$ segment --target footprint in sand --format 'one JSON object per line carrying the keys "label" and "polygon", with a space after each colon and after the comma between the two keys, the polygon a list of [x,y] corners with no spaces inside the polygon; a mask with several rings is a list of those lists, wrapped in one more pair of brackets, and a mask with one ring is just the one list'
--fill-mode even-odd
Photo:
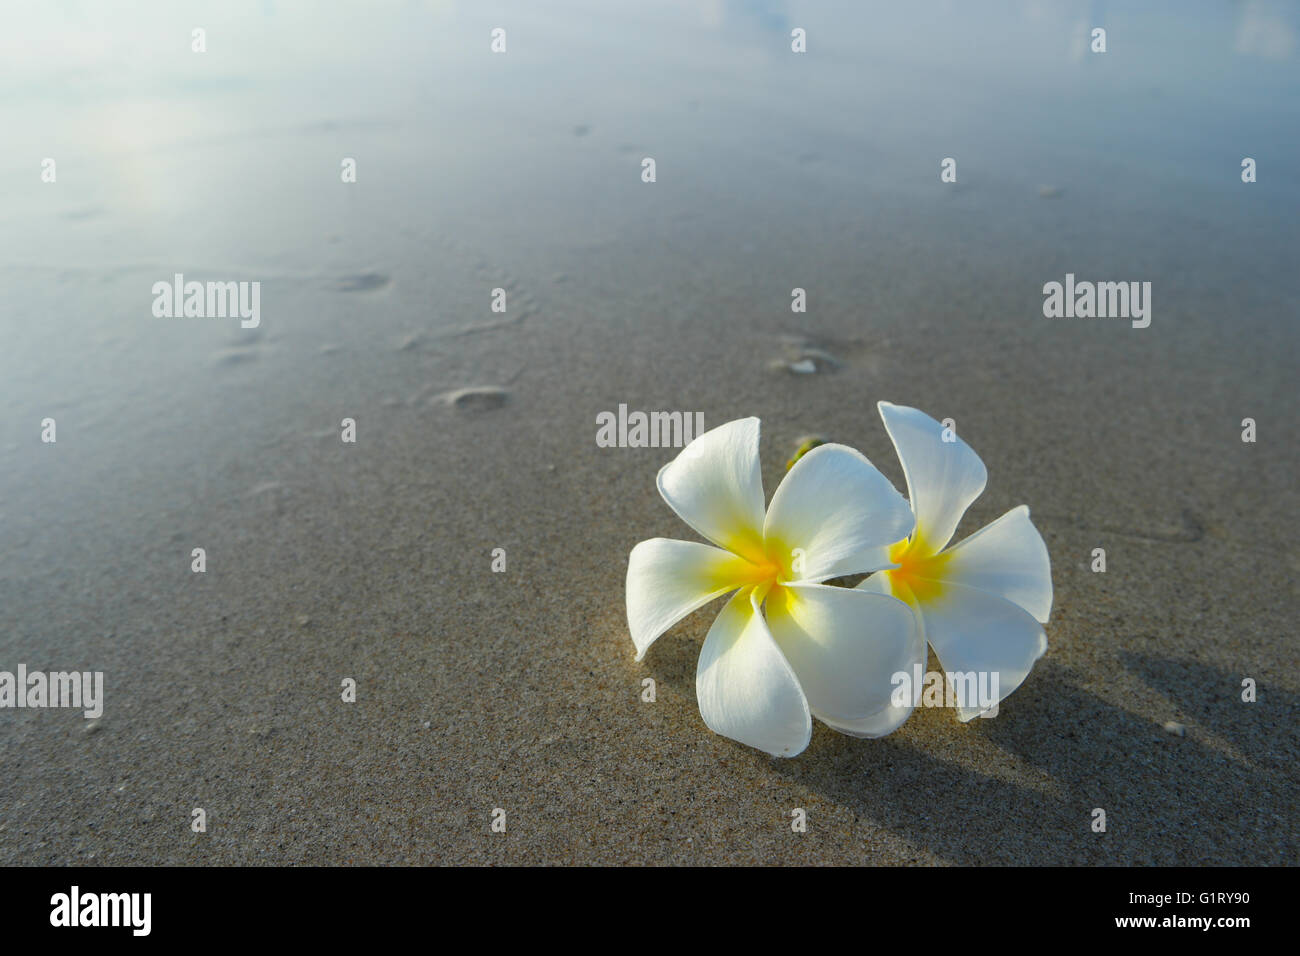
{"label": "footprint in sand", "polygon": [[255,350],[250,348],[230,348],[218,352],[214,358],[214,364],[221,366],[232,366],[244,364],[256,359],[259,353]]}
{"label": "footprint in sand", "polygon": [[383,288],[389,285],[391,281],[391,277],[383,273],[370,272],[348,276],[343,276],[336,280],[334,287],[336,291],[347,292],[368,292]]}
{"label": "footprint in sand", "polygon": [[786,335],[781,337],[782,349],[782,357],[770,361],[767,366],[773,371],[785,371],[793,374],[804,375],[834,371],[842,367],[843,363],[839,358],[813,339],[798,335]]}
{"label": "footprint in sand", "polygon": [[477,412],[493,410],[504,406],[509,400],[510,394],[506,389],[495,386],[477,386],[451,390],[432,397],[430,403],[448,405],[462,411]]}

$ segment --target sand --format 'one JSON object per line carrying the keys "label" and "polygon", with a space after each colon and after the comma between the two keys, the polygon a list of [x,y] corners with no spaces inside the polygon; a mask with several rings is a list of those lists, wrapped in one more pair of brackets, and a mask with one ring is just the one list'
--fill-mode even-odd
{"label": "sand", "polygon": [[[17,319],[4,371],[15,396],[0,432],[0,666],[105,671],[105,716],[92,724],[71,711],[0,711],[0,864],[1278,864],[1295,862],[1300,659],[1293,627],[1297,611],[1294,226],[1282,183],[1245,200],[1202,181],[1171,195],[1154,171],[1126,179],[1093,155],[1054,172],[1060,192],[1044,202],[1038,168],[1001,170],[945,194],[932,173],[900,186],[825,135],[775,146],[745,167],[694,159],[693,178],[645,199],[628,134],[594,110],[555,111],[565,122],[513,134],[538,146],[531,188],[507,169],[483,174],[502,191],[476,209],[460,188],[413,195],[398,145],[415,136],[426,159],[457,155],[406,127],[358,133],[398,170],[356,201],[307,183],[274,195],[232,185],[176,201],[184,210],[226,201],[256,229],[232,236],[197,235],[118,208],[50,227],[0,273]],[[960,525],[959,537],[1026,503],[1051,553],[1055,599],[1047,654],[995,719],[959,724],[950,710],[921,710],[888,739],[852,740],[818,724],[805,754],[780,761],[709,733],[697,711],[693,669],[716,604],[685,619],[636,664],[622,604],[627,552],[644,537],[697,538],[659,499],[653,480],[670,451],[596,446],[596,414],[619,407],[702,411],[708,425],[757,414],[769,496],[800,436],[817,432],[860,448],[902,489],[902,474],[874,409],[881,398],[951,418],[989,467],[989,486]],[[206,270],[212,278],[262,278],[264,325],[250,334],[229,323],[161,324],[147,313],[152,280]],[[1153,281],[1153,324],[1043,318],[1041,286],[1066,275]],[[344,131],[249,134],[275,161],[291,154],[347,155]],[[265,164],[238,144],[167,160],[178,176],[191,155]],[[771,367],[806,348],[825,358],[807,375]],[[56,416],[58,443],[40,445],[37,422]],[[486,308],[492,287],[510,291],[505,317]],[[789,312],[791,287],[809,289],[809,313]],[[339,441],[342,418],[357,420],[357,443]],[[1245,416],[1258,420],[1258,442],[1240,441]],[[190,572],[190,549],[202,546],[208,571]],[[1242,679],[1257,681],[1258,701],[1241,702]],[[806,810],[807,832],[791,830],[792,809]],[[1096,547],[1106,548],[1106,573],[1089,568]],[[341,701],[343,679],[356,680],[356,703]],[[202,807],[208,830],[191,832],[192,810]],[[306,219],[265,211],[272,198]]]}

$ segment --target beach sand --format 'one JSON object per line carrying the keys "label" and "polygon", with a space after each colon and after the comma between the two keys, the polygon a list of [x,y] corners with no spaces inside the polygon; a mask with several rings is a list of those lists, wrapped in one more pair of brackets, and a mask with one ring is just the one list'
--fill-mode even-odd
{"label": "beach sand", "polygon": [[[0,711],[0,864],[1278,864],[1295,862],[1300,655],[1297,650],[1294,185],[1190,182],[1170,184],[1153,169],[1127,176],[1093,153],[978,170],[944,193],[935,150],[918,139],[893,143],[873,160],[826,128],[789,139],[759,127],[741,151],[723,93],[701,85],[645,109],[700,117],[696,139],[666,123],[634,140],[635,119],[559,105],[505,137],[532,144],[527,182],[508,164],[486,171],[488,200],[465,195],[459,147],[418,135],[419,113],[389,127],[301,129],[186,150],[160,163],[183,180],[194,156],[219,184],[175,198],[169,212],[125,210],[109,196],[25,194],[7,222],[30,226],[26,248],[6,229],[9,410],[0,433],[0,668],[103,670],[106,712],[98,722],[69,711]],[[959,538],[1025,503],[1051,554],[1055,597],[1046,655],[993,719],[960,724],[949,709],[922,709],[884,740],[849,739],[818,724],[803,755],[780,761],[708,732],[697,710],[693,671],[717,603],[688,617],[635,663],[623,605],[627,554],[642,538],[699,538],[659,499],[653,478],[673,449],[597,447],[596,415],[617,408],[702,411],[708,427],[751,414],[763,419],[763,478],[770,497],[800,436],[816,432],[859,448],[902,490],[902,473],[874,406],[881,399],[951,418],[988,467],[989,484],[958,528]],[[147,289],[174,274],[262,281],[262,325],[152,318]],[[1153,322],[1043,318],[1041,286],[1065,277],[1152,281]],[[330,176],[361,142],[386,166],[363,165],[360,200],[335,183],[225,184],[218,157],[247,168],[311,154]],[[184,213],[225,203],[248,228],[185,230]],[[660,182],[639,182],[640,143],[660,137]],[[772,367],[811,349],[835,359],[807,375]],[[419,191],[422,163],[440,163],[436,191]],[[39,421],[57,418],[58,443],[39,443]],[[808,289],[808,313],[790,313],[792,287]],[[496,286],[510,296],[504,317],[486,306]],[[190,573],[191,548],[206,548],[207,572]],[[342,418],[357,420],[357,443],[339,441]],[[1242,418],[1258,420],[1258,442],[1241,442]],[[1038,192],[1052,162],[1060,195]],[[807,810],[807,833],[791,831],[792,809]],[[1258,701],[1241,702],[1242,679],[1257,681]],[[356,679],[356,703],[341,701],[343,679]],[[1106,573],[1089,570],[1097,547],[1106,549]],[[689,152],[691,178],[670,171]],[[190,832],[200,806],[208,832]]]}

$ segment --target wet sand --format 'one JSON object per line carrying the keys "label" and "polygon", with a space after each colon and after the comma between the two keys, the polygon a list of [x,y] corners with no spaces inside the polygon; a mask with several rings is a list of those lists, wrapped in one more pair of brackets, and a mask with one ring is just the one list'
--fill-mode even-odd
{"label": "wet sand", "polygon": [[[1135,182],[1081,157],[1041,194],[1038,171],[997,169],[942,192],[926,150],[924,182],[862,174],[861,155],[828,135],[783,144],[763,131],[738,166],[717,143],[688,179],[642,185],[626,135],[581,111],[522,135],[537,143],[533,192],[507,167],[487,174],[503,192],[476,208],[457,188],[411,194],[419,165],[396,150],[419,117],[354,134],[394,165],[360,200],[290,183],[272,213],[258,188],[220,192],[249,226],[244,239],[188,233],[96,197],[61,196],[40,216],[23,206],[8,219],[47,231],[26,251],[11,238],[0,282],[10,302],[9,405],[0,434],[0,668],[104,670],[105,716],[92,724],[71,711],[0,711],[0,864],[830,863],[835,864],[1282,864],[1296,860],[1298,667],[1295,374],[1294,186],[1261,183],[1251,197],[1199,181],[1172,197],[1154,172]],[[627,552],[648,536],[696,538],[657,496],[653,477],[672,452],[596,446],[596,414],[619,407],[702,411],[709,426],[750,414],[763,418],[763,477],[770,496],[799,437],[815,431],[860,448],[902,489],[902,474],[874,407],[881,398],[952,418],[989,468],[989,486],[961,523],[959,538],[1024,502],[1050,548],[1055,594],[1047,655],[994,719],[960,725],[949,710],[921,710],[885,740],[851,740],[818,724],[802,756],[781,762],[707,732],[695,705],[694,664],[716,605],[690,616],[635,664],[622,604]],[[149,284],[173,274],[262,280],[263,325],[150,317]],[[1153,324],[1043,318],[1041,286],[1066,274],[1153,282]],[[348,132],[332,128],[249,136],[276,156],[346,156]],[[836,360],[802,376],[771,367],[805,346]],[[58,443],[39,443],[39,420],[57,418]],[[808,313],[789,312],[793,286],[808,289]],[[509,291],[504,317],[487,308],[494,287]],[[339,441],[341,418],[357,420],[357,443]],[[191,548],[206,548],[207,572],[190,573]],[[1240,441],[1245,416],[1258,420],[1258,442]],[[190,832],[194,807],[206,809],[207,833]],[[1245,677],[1258,682],[1258,702],[1240,702]],[[1095,547],[1106,548],[1107,572],[1088,569]],[[791,832],[794,807],[807,810],[807,833]],[[700,110],[722,121],[725,110],[703,94]],[[493,808],[506,810],[506,833],[490,831]],[[339,698],[346,677],[358,682],[355,704]],[[1095,807],[1106,810],[1107,833],[1091,831]],[[506,572],[491,571],[494,548],[506,549]],[[640,700],[645,677],[656,680],[656,702]],[[214,154],[254,163],[237,144]]]}

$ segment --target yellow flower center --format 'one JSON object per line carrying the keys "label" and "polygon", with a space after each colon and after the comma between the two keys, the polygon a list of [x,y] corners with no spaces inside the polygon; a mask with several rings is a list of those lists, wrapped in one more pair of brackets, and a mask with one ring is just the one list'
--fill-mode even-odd
{"label": "yellow flower center", "polygon": [[797,579],[801,576],[795,564],[795,555],[778,541],[765,541],[761,551],[740,560],[735,582],[738,587],[755,589],[760,604],[772,597],[780,597],[784,592],[783,583]]}
{"label": "yellow flower center", "polygon": [[749,587],[755,587],[764,586],[769,588],[777,584],[787,576],[787,570],[783,563],[774,556],[772,549],[767,548],[762,556],[757,561],[748,561],[743,574],[743,585]]}
{"label": "yellow flower center", "polygon": [[899,542],[890,548],[890,561],[900,567],[886,571],[890,585],[896,596],[906,599],[909,594],[920,604],[938,597],[942,590],[941,578],[943,566],[949,561],[946,553],[930,554],[918,531],[911,539]]}

